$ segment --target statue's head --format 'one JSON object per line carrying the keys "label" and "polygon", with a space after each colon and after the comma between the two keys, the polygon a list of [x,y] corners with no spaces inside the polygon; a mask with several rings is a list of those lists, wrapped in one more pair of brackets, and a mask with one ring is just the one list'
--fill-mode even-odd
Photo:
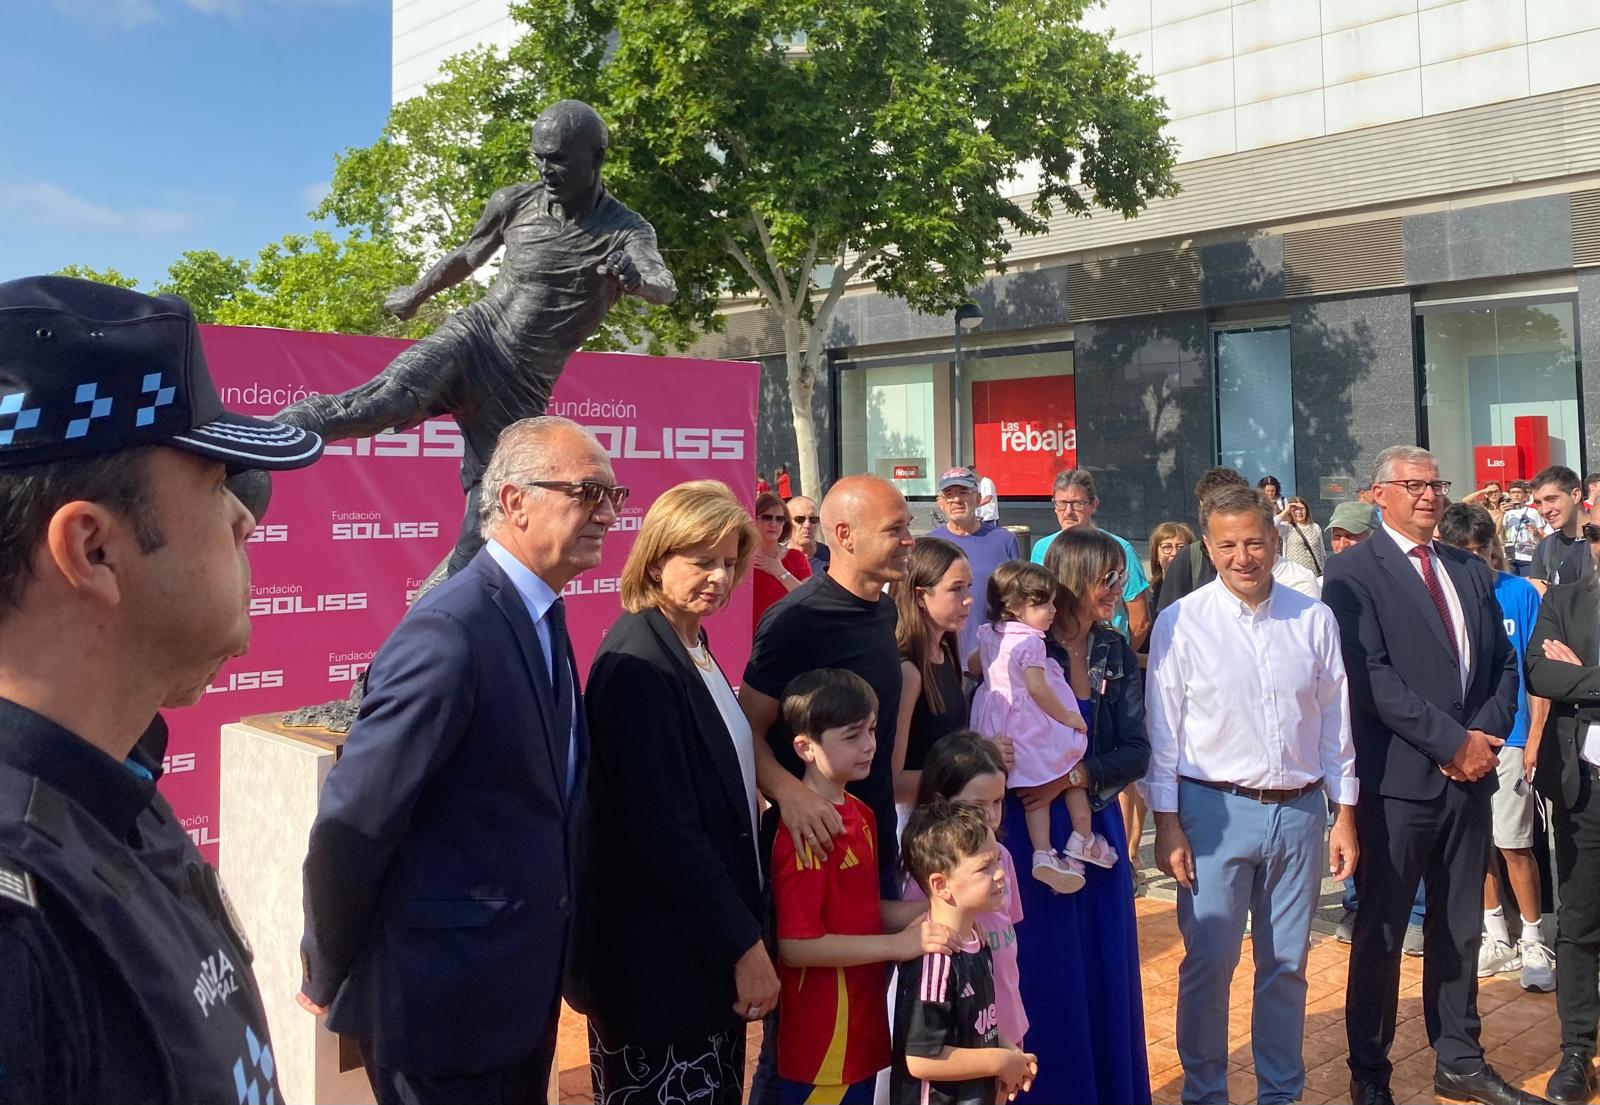
{"label": "statue's head", "polygon": [[532,154],[548,192],[564,204],[580,200],[590,194],[597,185],[609,142],[606,124],[590,105],[574,100],[562,100],[547,107],[534,122],[532,130]]}

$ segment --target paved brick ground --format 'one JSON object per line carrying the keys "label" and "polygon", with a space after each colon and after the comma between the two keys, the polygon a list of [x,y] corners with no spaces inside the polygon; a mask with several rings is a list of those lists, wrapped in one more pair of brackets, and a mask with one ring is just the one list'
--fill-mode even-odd
{"label": "paved brick ground", "polygon": [[[1538,1094],[1559,1059],[1559,1032],[1553,994],[1523,993],[1513,974],[1486,981],[1479,989],[1484,1041],[1490,1062],[1512,1082]],[[1178,966],[1183,952],[1172,902],[1144,896],[1137,901],[1151,1086],[1156,1103],[1178,1102],[1182,1075],[1173,1039]],[[1343,1013],[1349,951],[1330,935],[1315,933],[1309,966],[1310,983],[1305,1048],[1308,1070],[1306,1105],[1349,1100]],[[1404,959],[1392,1087],[1398,1102],[1432,1102],[1433,1055],[1428,1047],[1421,1006],[1421,960]],[[1230,1100],[1237,1102],[1253,1101],[1255,1088],[1249,1043],[1251,964],[1247,946],[1232,988]],[[562,1021],[559,1051],[561,1102],[591,1101],[585,1030],[581,1018],[567,1010]],[[760,1029],[751,1029],[748,1063],[753,1069]]]}

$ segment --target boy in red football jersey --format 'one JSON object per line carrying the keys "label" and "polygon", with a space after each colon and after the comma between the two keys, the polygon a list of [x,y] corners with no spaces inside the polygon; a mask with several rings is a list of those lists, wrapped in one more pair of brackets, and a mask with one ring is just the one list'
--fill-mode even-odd
{"label": "boy in red football jersey", "polygon": [[867,777],[876,747],[876,696],[864,679],[846,670],[822,669],[800,675],[786,687],[781,709],[805,768],[804,785],[834,804],[845,825],[826,856],[796,853],[790,833],[778,832],[772,850],[772,875],[782,990],[777,1038],[778,1105],[824,1102],[871,1105],[876,1074],[890,1063],[886,963],[916,959],[927,951],[954,951],[954,934],[948,927],[923,920],[926,903],[879,901],[877,827],[870,807],[845,791],[847,783]]}

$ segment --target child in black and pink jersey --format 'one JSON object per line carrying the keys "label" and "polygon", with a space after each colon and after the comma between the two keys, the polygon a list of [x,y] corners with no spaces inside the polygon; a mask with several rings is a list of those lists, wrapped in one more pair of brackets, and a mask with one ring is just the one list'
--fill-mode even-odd
{"label": "child in black and pink jersey", "polygon": [[930,953],[900,965],[897,985],[890,1098],[893,1105],[993,1105],[1031,1087],[1038,1060],[1002,1038],[999,1029],[990,949],[976,923],[979,916],[1002,908],[1007,884],[999,846],[982,812],[973,806],[938,798],[913,810],[902,836],[902,853],[907,870],[928,897],[931,921],[948,926],[958,937],[956,954]]}

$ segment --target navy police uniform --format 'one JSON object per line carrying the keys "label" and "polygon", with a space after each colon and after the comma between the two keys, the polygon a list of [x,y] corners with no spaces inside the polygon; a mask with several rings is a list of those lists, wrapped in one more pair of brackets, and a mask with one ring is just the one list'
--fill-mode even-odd
{"label": "navy police uniform", "polygon": [[[0,698],[0,1105],[13,1102],[163,1102],[277,1105],[281,1098],[265,1015],[250,965],[250,948],[232,915],[216,871],[203,860],[156,787],[167,740],[165,723],[157,716],[124,762],[20,703]],[[192,310],[177,296],[151,296],[68,277],[36,277],[0,283],[0,475],[157,444],[180,449],[235,469],[298,469],[319,457],[323,442],[307,430],[226,412],[210,379]]]}
{"label": "navy police uniform", "polygon": [[280,1099],[264,1012],[249,965],[251,952],[227,905],[215,869],[205,862],[155,787],[166,742],[166,726],[158,716],[126,763],[121,763],[38,714],[0,698],[0,1011],[0,1102],[222,1102],[231,1105],[275,1105]]}

